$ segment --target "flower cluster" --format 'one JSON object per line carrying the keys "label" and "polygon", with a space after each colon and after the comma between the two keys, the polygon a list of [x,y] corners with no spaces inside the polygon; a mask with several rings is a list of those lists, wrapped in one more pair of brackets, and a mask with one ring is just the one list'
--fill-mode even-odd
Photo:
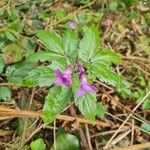
{"label": "flower cluster", "polygon": [[[85,70],[82,65],[78,65],[79,77],[80,83],[80,87],[76,94],[76,97],[80,97],[84,95],[87,92],[95,93],[97,89],[95,89],[97,88],[91,85],[87,82],[86,74]],[[54,72],[56,78],[55,83],[55,85],[60,86],[62,86],[71,87],[72,83],[71,77],[72,73],[72,68],[73,67],[69,66],[63,71],[65,72],[61,72],[59,69],[55,70],[55,74]]]}

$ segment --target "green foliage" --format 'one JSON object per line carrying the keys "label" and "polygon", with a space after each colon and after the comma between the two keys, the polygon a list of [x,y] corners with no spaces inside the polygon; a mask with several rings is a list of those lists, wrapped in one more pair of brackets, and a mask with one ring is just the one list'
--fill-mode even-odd
{"label": "green foliage", "polygon": [[141,129],[143,129],[148,132],[150,133],[150,124],[144,123],[141,124]]}
{"label": "green foliage", "polygon": [[[56,150],[79,150],[80,148],[79,142],[76,136],[73,135],[68,133],[61,133],[57,136],[56,141]],[[55,150],[54,149],[53,147],[55,146],[52,146],[51,150]]]}
{"label": "green foliage", "polygon": [[7,78],[8,81],[15,84],[19,85],[23,85],[23,80],[34,67],[34,66],[33,64],[20,62],[21,63],[19,63],[7,68],[6,72]]}
{"label": "green foliage", "polygon": [[126,7],[130,7],[137,4],[138,2],[138,0],[121,0],[124,4],[125,2]]}
{"label": "green foliage", "polygon": [[43,139],[40,138],[36,140],[31,143],[30,146],[31,150],[46,150],[46,146],[43,140]]}
{"label": "green foliage", "polygon": [[10,89],[6,87],[2,86],[0,88],[0,102],[2,100],[8,102],[6,101],[11,101],[11,94],[12,96]]}
{"label": "green foliage", "polygon": [[94,26],[90,26],[92,27],[84,27],[83,29],[84,33],[84,37],[83,38],[80,42],[79,47],[80,47],[79,54],[79,58],[86,62],[90,62],[89,61],[93,56],[96,50],[97,52],[99,45],[99,33],[96,27]]}
{"label": "green foliage", "polygon": [[95,119],[95,117],[97,113],[97,107],[96,100],[96,96],[95,94],[87,93],[83,96],[75,99],[75,103],[78,107],[82,114],[88,119],[92,121],[96,120]]}
{"label": "green foliage", "polygon": [[[37,36],[39,37],[42,42],[46,47],[49,51],[54,52],[49,54],[48,55],[52,58],[56,60],[56,59],[57,58],[64,57],[68,60],[69,59],[73,58],[75,59],[77,55],[77,52],[76,51],[78,47],[78,40],[77,33],[74,32],[70,30],[67,30],[64,35],[63,35],[61,39],[59,36],[52,32],[44,31],[39,31],[37,32]],[[55,59],[55,55],[56,57]]]}
{"label": "green foliage", "polygon": [[104,49],[104,48],[102,49],[101,47],[101,50],[95,52],[93,56],[90,61],[92,64],[102,65],[106,66],[106,67],[111,65],[112,64],[119,64],[121,61],[121,57],[119,55],[112,51],[108,49]]}
{"label": "green foliage", "polygon": [[52,52],[48,52],[40,51],[42,52],[34,53],[31,55],[27,57],[26,62],[29,63],[35,63],[39,61],[43,62],[48,61],[53,61],[58,60],[62,58],[63,58],[63,56],[59,54]]}
{"label": "green foliage", "polygon": [[77,56],[77,51],[76,51],[78,47],[78,39],[77,35],[78,37],[77,33],[73,32],[75,31],[67,30],[69,31],[65,32],[64,36],[62,38],[62,44],[64,51],[64,52],[67,57],[71,57],[76,58]]}
{"label": "green foliage", "polygon": [[135,19],[133,20],[137,20],[136,21],[140,19],[140,14],[137,12],[133,10],[130,12],[129,12],[128,16],[130,20]]}
{"label": "green foliage", "polygon": [[149,98],[145,100],[142,106],[142,109],[145,110],[149,110],[150,108],[150,98]]}
{"label": "green foliage", "polygon": [[29,41],[25,38],[24,38],[20,40],[16,40],[15,42],[11,43],[4,48],[3,48],[2,52],[4,53],[2,55],[4,59],[6,64],[10,64],[14,63],[23,59],[23,57],[27,56],[31,53],[33,53],[30,50],[29,45]]}
{"label": "green foliage", "polygon": [[64,9],[60,9],[56,11],[56,16],[58,19],[62,19],[67,16],[67,14],[65,10]]}
{"label": "green foliage", "polygon": [[43,118],[45,123],[51,123],[54,119],[57,114],[61,113],[61,110],[62,112],[70,101],[70,99],[72,95],[71,89],[69,89],[65,87],[54,87],[52,88],[51,88],[49,93],[46,97],[46,99],[43,110]]}
{"label": "green foliage", "polygon": [[28,73],[28,74],[23,80],[23,85],[26,86],[31,87],[38,86],[42,87],[43,86],[51,86],[54,82],[54,76],[53,71],[48,67],[46,67],[42,66],[44,67],[38,67],[35,69],[34,69]]}
{"label": "green foliage", "polygon": [[118,3],[115,1],[113,1],[109,3],[109,9],[112,11],[116,11],[117,7],[118,7]]}
{"label": "green foliage", "polygon": [[61,38],[57,35],[55,33],[42,30],[37,32],[37,36],[42,42],[46,47],[48,50],[59,54],[63,54],[64,53],[61,42]]}
{"label": "green foliage", "polygon": [[[100,48],[99,32],[95,26],[89,26],[91,27],[84,26],[82,31],[78,34],[76,31],[70,30],[66,30],[62,37],[59,36],[53,32],[46,31],[42,30],[37,31],[37,36],[46,48],[48,50],[29,54],[24,61],[22,58],[27,51],[24,52],[22,57],[22,53],[19,49],[17,52],[16,59],[12,62],[20,61],[12,66],[7,68],[6,72],[7,76],[7,80],[21,86],[29,87],[33,87],[40,86],[40,87],[53,85],[55,79],[54,75],[54,71],[57,69],[63,70],[69,65],[73,66],[72,80],[73,83],[71,88],[59,87],[55,86],[51,88],[46,98],[43,110],[43,118],[45,123],[50,123],[54,120],[55,116],[65,109],[71,98],[76,93],[80,86],[79,74],[75,72],[79,69],[77,68],[79,61],[86,69],[87,73],[87,79],[90,74],[92,83],[96,79],[113,86],[121,93],[124,98],[127,94],[130,95],[130,91],[128,88],[128,84],[126,84],[122,77],[117,74],[111,67],[112,64],[118,65],[121,61],[121,57],[111,50],[102,48]],[[104,117],[105,108],[103,107],[101,103],[96,103],[96,94],[87,92],[84,96],[77,98],[75,96],[75,103],[83,115],[89,120],[94,121],[96,116],[100,117]],[[37,66],[38,62],[47,62],[51,64],[47,66]],[[79,38],[79,34],[83,35],[83,38]]]}
{"label": "green foliage", "polygon": [[145,19],[148,25],[150,24],[150,13],[149,12],[145,14]]}
{"label": "green foliage", "polygon": [[2,57],[0,57],[0,73],[4,72],[3,71],[4,66],[5,67],[4,61]]}
{"label": "green foliage", "polygon": [[[141,101],[146,94],[147,93],[143,90],[139,88],[139,89],[136,90],[138,91],[133,92],[133,96],[137,101],[137,102]],[[149,97],[143,102],[142,107],[143,110],[147,110],[150,109],[150,97]]]}
{"label": "green foliage", "polygon": [[104,118],[106,108],[101,104],[103,103],[97,103],[97,108],[96,115],[100,118]]}

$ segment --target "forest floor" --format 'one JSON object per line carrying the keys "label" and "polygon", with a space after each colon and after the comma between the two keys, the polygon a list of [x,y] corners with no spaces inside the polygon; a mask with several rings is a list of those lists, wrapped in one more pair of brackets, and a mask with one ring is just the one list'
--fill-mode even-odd
{"label": "forest floor", "polygon": [[[0,150],[26,150],[30,149],[35,150],[53,149],[62,150],[72,150],[76,149],[97,150],[109,149],[120,150],[146,150],[150,149],[150,1],[146,0],[87,0],[31,0],[0,0],[0,55],[6,52],[4,60],[5,64],[4,71],[1,66],[1,57],[0,60],[0,145]],[[97,100],[101,102],[105,107],[105,113],[104,117],[95,119],[97,121],[93,123],[85,118],[78,110],[73,102],[60,114],[57,115],[53,123],[47,125],[42,122],[42,110],[44,102],[44,98],[49,89],[46,87],[36,87],[30,88],[19,86],[8,81],[7,76],[13,69],[13,65],[24,59],[24,56],[30,54],[30,49],[36,52],[41,50],[42,45],[36,37],[36,31],[42,29],[50,31],[54,31],[59,34],[66,30],[70,21],[74,21],[79,31],[84,26],[96,25],[100,33],[100,46],[109,49],[111,49],[122,56],[122,62],[118,65],[113,65],[113,69],[126,80],[130,83],[131,96],[121,95],[113,86],[99,81],[96,83],[100,89],[97,95]],[[23,53],[19,51],[17,46],[13,44],[17,41],[24,49]],[[29,42],[24,41],[24,36]],[[44,65],[49,62],[43,62]],[[69,145],[68,148],[64,146]]]}

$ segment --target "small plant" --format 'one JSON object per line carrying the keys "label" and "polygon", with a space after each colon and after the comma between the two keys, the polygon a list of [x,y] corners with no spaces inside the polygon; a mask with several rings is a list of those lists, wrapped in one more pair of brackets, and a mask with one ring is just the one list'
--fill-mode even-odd
{"label": "small plant", "polygon": [[[77,29],[68,29],[61,37],[56,34],[52,32],[41,30],[37,32],[37,36],[42,43],[45,47],[45,51],[38,52],[31,55],[22,63],[18,63],[12,66],[7,68],[7,77],[8,81],[19,85],[28,87],[43,86],[49,86],[50,88],[49,92],[45,99],[45,102],[43,110],[43,118],[45,123],[49,123],[52,122],[56,115],[62,112],[72,100],[76,105],[84,116],[89,120],[94,121],[96,116],[103,116],[105,110],[100,102],[96,103],[96,92],[98,92],[98,88],[93,84],[98,80],[99,80],[113,86],[124,96],[127,94],[130,94],[128,87],[122,77],[115,73],[111,67],[112,64],[117,64],[121,62],[121,57],[111,50],[99,47],[100,43],[99,38],[99,33],[96,27],[94,26],[89,27],[85,26],[81,33],[77,33]],[[39,61],[43,62],[48,60],[49,64],[46,66],[37,66],[35,63]],[[84,37],[83,38],[79,38],[78,34],[79,35]]]}

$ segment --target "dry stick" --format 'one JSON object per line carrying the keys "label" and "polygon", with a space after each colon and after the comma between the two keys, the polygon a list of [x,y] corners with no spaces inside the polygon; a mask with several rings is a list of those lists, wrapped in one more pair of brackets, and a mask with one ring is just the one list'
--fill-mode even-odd
{"label": "dry stick", "polygon": [[131,146],[129,146],[124,148],[120,148],[110,149],[111,150],[138,150],[142,149],[140,150],[147,148],[149,148],[150,146],[150,142],[146,142],[148,143],[138,144]]}
{"label": "dry stick", "polygon": [[87,140],[82,129],[80,127],[78,130],[80,135],[82,146],[83,149],[90,150],[89,147]]}
{"label": "dry stick", "polygon": [[127,134],[128,136],[131,131],[131,129],[121,134],[115,138],[114,139],[112,142],[112,145],[114,145],[118,143],[118,142],[122,140],[126,137],[127,137]]}
{"label": "dry stick", "polygon": [[[142,120],[147,123],[149,124],[150,122],[146,120],[137,114],[135,113],[131,110],[127,108],[122,104],[120,102],[116,102],[113,97],[108,94],[105,92],[106,95],[111,98],[112,101],[119,105],[126,110],[133,114],[142,121]],[[128,122],[128,124],[129,124],[129,123]]]}
{"label": "dry stick", "polygon": [[16,86],[14,84],[10,83],[0,83],[0,86]]}
{"label": "dry stick", "polygon": [[25,140],[24,144],[25,144],[38,132],[44,127],[45,127],[45,124],[42,124],[41,126],[37,128],[34,132],[31,133],[29,137]]}
{"label": "dry stick", "polygon": [[145,58],[133,56],[122,56],[124,55],[120,56],[124,59],[131,60],[137,60],[145,62],[150,63],[150,60]]}
{"label": "dry stick", "polygon": [[56,150],[56,120],[54,118],[54,127],[53,131],[54,141],[54,150]]}
{"label": "dry stick", "polygon": [[[88,144],[88,140],[87,142],[88,138],[89,137],[86,138],[85,136],[82,128],[78,128],[78,131],[80,135],[82,146],[83,144],[84,149],[85,149],[89,150],[90,148]],[[77,116],[75,108],[73,107],[73,103],[71,103],[69,109],[70,109],[71,115],[76,116]]]}
{"label": "dry stick", "polygon": [[[2,116],[6,116],[21,117],[26,117],[24,116],[34,118],[42,117],[42,113],[38,112],[26,111],[22,111],[11,109],[6,108],[6,111],[5,109],[0,107],[0,115]],[[70,121],[72,121],[76,120],[80,123],[84,124],[88,124],[97,125],[103,127],[110,127],[111,125],[111,124],[100,121],[98,121],[92,122],[83,118],[74,117],[65,115],[58,115],[57,114],[56,119]],[[2,108],[2,112],[1,110]]]}
{"label": "dry stick", "polygon": [[0,122],[2,120],[13,119],[15,117],[11,116],[13,117],[9,116],[7,117],[0,117]]}
{"label": "dry stick", "polygon": [[[104,149],[107,149],[111,143],[112,141],[118,133],[120,130],[126,123],[130,118],[132,115],[132,113],[130,113],[126,119],[118,129],[110,139],[106,145],[105,145]],[[132,112],[136,112],[135,111],[145,100],[149,95],[150,94],[150,90],[145,96],[136,106],[133,110]]]}
{"label": "dry stick", "polygon": [[[92,135],[91,138],[95,138],[95,137],[99,136],[103,135],[101,136],[106,135],[107,135],[115,133],[117,130],[112,130],[110,131],[106,131]],[[119,133],[122,132],[129,130],[131,128],[127,127],[129,128],[121,129],[119,132]]]}
{"label": "dry stick", "polygon": [[132,126],[131,139],[131,145],[133,145],[134,139],[134,129],[135,131],[134,119],[132,119]]}
{"label": "dry stick", "polygon": [[93,150],[91,142],[91,140],[89,132],[88,126],[89,125],[85,124],[86,134],[89,147],[90,150]]}

